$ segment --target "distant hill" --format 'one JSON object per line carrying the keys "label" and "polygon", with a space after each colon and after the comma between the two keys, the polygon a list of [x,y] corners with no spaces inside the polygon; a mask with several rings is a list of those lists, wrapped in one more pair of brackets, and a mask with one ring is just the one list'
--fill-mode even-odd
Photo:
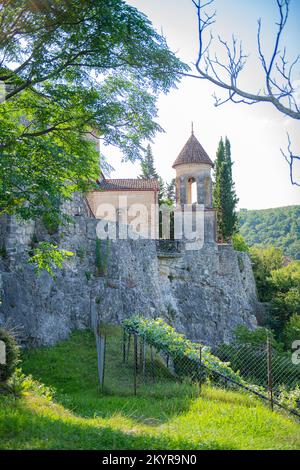
{"label": "distant hill", "polygon": [[263,210],[249,210],[243,209],[239,212],[240,224],[240,232],[250,246],[257,245],[272,245],[283,249],[285,255],[289,256],[296,259],[300,259],[300,206],[290,206]]}

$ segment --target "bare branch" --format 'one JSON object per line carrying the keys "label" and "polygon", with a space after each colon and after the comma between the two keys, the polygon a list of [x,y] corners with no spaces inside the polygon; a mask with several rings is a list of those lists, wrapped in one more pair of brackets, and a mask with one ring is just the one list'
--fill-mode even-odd
{"label": "bare branch", "polygon": [[[262,20],[258,19],[257,40],[258,56],[265,78],[264,84],[257,93],[250,92],[239,87],[238,81],[241,73],[245,67],[248,57],[243,50],[242,43],[237,41],[236,37],[233,35],[230,43],[219,36],[217,43],[225,52],[226,58],[223,62],[218,58],[217,54],[210,51],[214,38],[211,30],[207,40],[206,31],[216,20],[216,11],[209,13],[205,9],[213,4],[213,0],[205,2],[201,0],[192,0],[197,12],[199,49],[195,65],[197,73],[193,74],[184,73],[184,75],[199,79],[205,79],[227,92],[226,98],[220,98],[214,93],[215,106],[220,106],[230,101],[234,103],[242,103],[250,105],[260,102],[270,103],[280,112],[293,119],[300,120],[300,104],[296,94],[295,83],[293,77],[295,66],[299,64],[300,54],[292,61],[288,61],[286,47],[281,51],[280,46],[290,12],[290,0],[276,0],[279,15],[279,19],[276,23],[277,30],[273,47],[269,60],[264,53],[262,43]],[[290,178],[293,185],[300,186],[300,182],[296,182],[293,175],[294,161],[300,161],[300,156],[295,155],[291,149],[291,141],[288,134],[288,147],[287,152],[281,151],[290,168]]]}
{"label": "bare branch", "polygon": [[290,178],[292,185],[295,185],[300,187],[300,182],[295,181],[293,172],[294,168],[294,164],[296,161],[300,161],[300,156],[293,154],[293,152],[291,146],[291,140],[289,134],[290,133],[287,133],[288,141],[287,153],[280,149],[282,154],[284,157],[289,166],[290,170]]}
{"label": "bare branch", "polygon": [[[213,4],[213,0],[205,2],[201,0],[192,0],[197,11],[198,27],[198,36],[199,46],[197,59],[195,65],[198,74],[184,74],[184,75],[208,80],[228,93],[227,99],[217,99],[215,104],[219,105],[230,101],[249,104],[260,102],[269,102],[282,113],[294,119],[300,119],[300,113],[299,104],[295,101],[292,75],[295,65],[300,61],[298,56],[289,66],[285,49],[280,55],[280,43],[288,20],[290,0],[276,0],[279,13],[279,20],[276,24],[277,30],[274,46],[270,59],[268,61],[263,52],[261,35],[262,29],[262,20],[258,19],[258,30],[257,34],[258,54],[265,76],[265,90],[263,86],[258,94],[254,93],[239,88],[238,82],[239,76],[246,64],[248,55],[244,53],[241,41],[238,45],[237,39],[233,36],[230,44],[218,35],[218,43],[225,50],[227,57],[227,62],[221,62],[216,55],[211,56],[210,49],[214,38],[211,31],[206,41],[206,31],[216,20],[216,11],[208,13],[206,9]],[[280,84],[274,74],[278,75],[282,82]],[[240,96],[241,100],[235,100],[236,96]]]}

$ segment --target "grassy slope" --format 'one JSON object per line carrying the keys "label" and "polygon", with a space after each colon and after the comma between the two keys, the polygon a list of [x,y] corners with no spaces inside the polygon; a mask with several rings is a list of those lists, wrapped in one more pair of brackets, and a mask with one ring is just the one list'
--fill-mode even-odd
{"label": "grassy slope", "polygon": [[15,402],[11,399],[0,398],[0,448],[7,449],[196,449],[300,449],[300,426],[287,417],[274,413],[255,399],[243,394],[205,387],[200,397],[195,386],[177,384],[166,378],[159,384],[139,388],[137,397],[132,396],[132,371],[121,364],[120,343],[120,330],[115,329],[107,350],[108,368],[106,380],[110,387],[109,393],[100,394],[97,388],[97,372],[96,357],[93,336],[88,332],[74,333],[70,339],[53,347],[29,352],[24,356],[23,369],[48,385],[54,386],[57,391],[55,403],[31,394]]}

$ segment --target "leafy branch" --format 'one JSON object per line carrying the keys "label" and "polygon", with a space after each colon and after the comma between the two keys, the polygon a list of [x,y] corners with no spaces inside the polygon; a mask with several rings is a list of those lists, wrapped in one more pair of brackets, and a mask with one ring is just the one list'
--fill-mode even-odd
{"label": "leafy branch", "polygon": [[34,265],[34,268],[37,275],[39,275],[43,270],[49,273],[53,277],[55,277],[54,270],[56,268],[62,268],[65,261],[70,257],[75,256],[73,252],[61,249],[58,249],[58,246],[51,243],[45,242],[40,242],[38,247],[33,249],[33,256],[29,258],[28,262]]}

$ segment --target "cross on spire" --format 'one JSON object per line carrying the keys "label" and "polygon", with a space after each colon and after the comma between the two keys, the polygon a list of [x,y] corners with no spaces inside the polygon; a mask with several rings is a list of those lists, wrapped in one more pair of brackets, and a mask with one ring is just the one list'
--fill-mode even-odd
{"label": "cross on spire", "polygon": [[191,127],[191,132],[193,136],[194,134],[194,129],[193,122],[192,120]]}

